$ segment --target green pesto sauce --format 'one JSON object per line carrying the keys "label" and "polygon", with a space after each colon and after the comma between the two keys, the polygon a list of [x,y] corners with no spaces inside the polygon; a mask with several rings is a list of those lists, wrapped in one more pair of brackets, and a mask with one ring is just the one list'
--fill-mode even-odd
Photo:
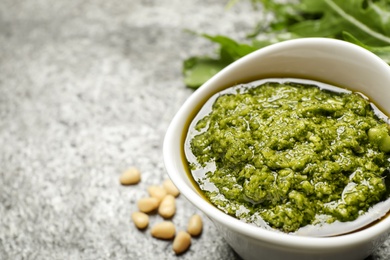
{"label": "green pesto sauce", "polygon": [[390,166],[390,140],[388,124],[376,115],[368,100],[356,93],[331,91],[322,89],[314,85],[291,83],[267,82],[261,85],[253,87],[240,87],[228,93],[220,94],[211,106],[211,111],[197,122],[194,131],[187,138],[192,156],[187,156],[191,170],[195,180],[210,202],[223,211],[242,220],[257,224],[259,217],[269,226],[285,232],[293,232],[306,225],[322,222],[351,221],[367,211],[369,207],[388,197],[386,181]]}

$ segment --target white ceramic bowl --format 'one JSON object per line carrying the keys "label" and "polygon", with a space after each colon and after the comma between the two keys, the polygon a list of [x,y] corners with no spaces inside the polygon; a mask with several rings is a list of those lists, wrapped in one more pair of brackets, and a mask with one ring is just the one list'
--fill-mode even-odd
{"label": "white ceramic bowl", "polygon": [[372,99],[386,115],[390,115],[390,67],[378,57],[367,51],[355,45],[338,40],[319,38],[308,38],[287,41],[269,46],[250,54],[228,66],[212,78],[192,94],[186,101],[172,120],[165,137],[163,150],[165,165],[171,179],[185,197],[210,218],[219,230],[221,235],[243,259],[295,259],[299,260],[308,259],[329,259],[333,260],[364,259],[383,243],[390,233],[390,217],[385,218],[374,225],[355,233],[334,237],[321,238],[297,236],[265,230],[245,223],[224,213],[206,201],[198,192],[185,169],[185,160],[183,148],[183,139],[186,134],[189,123],[200,107],[210,96],[223,89],[240,83],[244,83],[259,79],[274,77],[288,77],[309,79],[328,83],[363,93]]}

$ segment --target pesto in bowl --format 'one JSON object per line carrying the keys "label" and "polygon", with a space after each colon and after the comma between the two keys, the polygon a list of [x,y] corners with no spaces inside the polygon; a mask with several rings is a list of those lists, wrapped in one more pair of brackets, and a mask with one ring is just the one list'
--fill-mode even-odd
{"label": "pesto in bowl", "polygon": [[390,166],[390,141],[388,119],[371,105],[369,100],[360,94],[322,84],[315,85],[294,81],[267,80],[231,88],[213,96],[196,116],[191,125],[185,143],[187,157],[193,177],[209,201],[224,212],[246,222],[269,227],[288,233],[297,231],[301,227],[323,223],[353,221],[375,204],[387,199],[390,186],[386,184]]}

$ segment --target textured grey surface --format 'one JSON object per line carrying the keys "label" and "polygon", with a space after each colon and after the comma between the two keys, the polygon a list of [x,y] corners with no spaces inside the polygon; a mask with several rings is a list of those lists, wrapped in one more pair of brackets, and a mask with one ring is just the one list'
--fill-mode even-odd
{"label": "textured grey surface", "polygon": [[[130,214],[136,210],[136,201],[146,195],[146,189],[149,185],[161,183],[167,177],[162,160],[162,143],[166,129],[173,115],[192,91],[184,87],[181,76],[181,61],[190,55],[209,53],[212,49],[210,43],[182,31],[187,28],[203,32],[228,34],[239,38],[252,27],[257,18],[247,3],[243,3],[229,11],[224,10],[225,1],[219,0],[186,1],[174,0],[112,0],[108,1],[44,0],[29,1],[1,0],[0,5],[0,240],[0,259],[239,259],[219,235],[211,222],[205,218],[205,230],[201,237],[194,240],[189,251],[177,258],[172,251],[171,242],[152,239],[148,231],[139,232],[130,221]],[[181,196],[178,200],[178,210],[173,220],[179,229],[184,229],[190,214],[201,213]],[[118,181],[119,173],[130,166],[137,166],[142,172],[142,183],[133,187],[122,187]],[[389,259],[389,240],[369,259]],[[162,220],[154,214],[151,218],[151,224]]]}

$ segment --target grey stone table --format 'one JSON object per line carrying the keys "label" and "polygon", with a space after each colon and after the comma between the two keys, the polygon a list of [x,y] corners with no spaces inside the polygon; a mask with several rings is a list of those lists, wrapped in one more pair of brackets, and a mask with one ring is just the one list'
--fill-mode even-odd
{"label": "grey stone table", "polygon": [[[146,188],[167,178],[162,157],[162,142],[169,122],[182,103],[193,92],[183,85],[181,73],[182,60],[192,55],[212,52],[213,46],[205,40],[186,33],[185,28],[202,32],[228,34],[240,39],[259,19],[247,0],[230,10],[225,9],[226,2],[222,0],[183,1],[179,0],[97,0],[93,1],[63,0],[35,0],[31,1],[0,0],[0,259],[240,259],[219,235],[211,222],[204,217],[205,228],[201,237],[194,240],[189,251],[178,257],[172,251],[171,242],[152,239],[148,231],[139,232],[130,221],[130,214],[136,210],[136,201],[147,194]],[[202,214],[181,196],[177,201],[177,213],[173,220],[179,229],[184,229],[188,219],[194,213]],[[129,166],[137,166],[142,172],[142,181],[138,186],[122,187],[118,181],[119,174]],[[389,259],[389,240],[369,259]],[[151,225],[160,220],[158,216],[151,216]]]}

